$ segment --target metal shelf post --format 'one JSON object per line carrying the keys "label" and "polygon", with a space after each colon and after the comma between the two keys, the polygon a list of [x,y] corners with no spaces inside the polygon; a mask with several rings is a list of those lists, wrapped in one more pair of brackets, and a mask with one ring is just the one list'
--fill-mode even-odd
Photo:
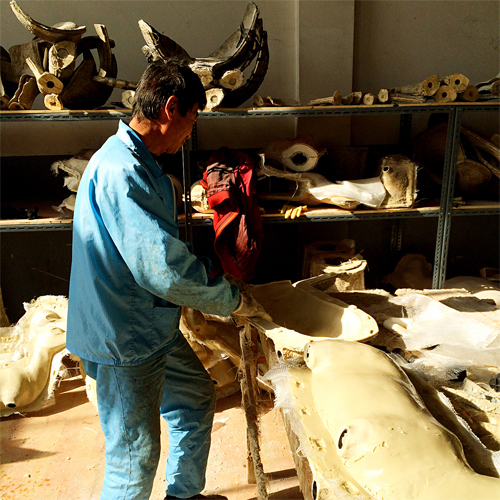
{"label": "metal shelf post", "polygon": [[449,246],[449,240],[452,217],[454,189],[455,185],[456,169],[455,167],[458,153],[458,145],[460,141],[460,130],[462,114],[462,108],[455,107],[450,109],[448,119],[447,137],[443,173],[443,180],[441,194],[440,210],[439,214],[436,241],[432,288],[437,289],[443,287],[446,276],[447,261]]}

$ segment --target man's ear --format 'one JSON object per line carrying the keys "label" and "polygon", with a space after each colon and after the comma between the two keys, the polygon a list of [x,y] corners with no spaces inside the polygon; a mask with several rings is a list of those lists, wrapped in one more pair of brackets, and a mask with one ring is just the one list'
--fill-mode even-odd
{"label": "man's ear", "polygon": [[165,113],[169,121],[173,120],[173,115],[178,112],[178,101],[177,97],[171,95],[168,99],[164,109],[165,109]]}

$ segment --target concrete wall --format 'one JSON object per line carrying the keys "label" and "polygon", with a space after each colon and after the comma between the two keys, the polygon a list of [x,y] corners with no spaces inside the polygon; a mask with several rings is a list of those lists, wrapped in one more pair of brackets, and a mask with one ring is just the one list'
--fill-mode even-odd
{"label": "concrete wall", "polygon": [[[314,98],[327,96],[338,90],[345,94],[352,90],[377,91],[381,88],[417,82],[433,74],[444,75],[459,72],[468,75],[473,83],[493,77],[499,72],[499,3],[495,1],[407,1],[349,0],[257,0],[269,39],[270,61],[268,73],[258,93],[281,98],[293,98],[305,103]],[[93,23],[104,23],[116,45],[115,50],[120,78],[134,80],[139,78],[146,64],[141,48],[144,44],[137,22],[143,19],[172,38],[195,57],[203,57],[219,46],[239,25],[246,8],[247,0],[217,1],[199,0],[141,1],[29,1],[19,0],[19,4],[34,20],[49,25],[69,19],[88,28],[86,35],[95,35]],[[351,119],[272,119],[266,120],[229,120],[205,121],[199,129],[200,148],[235,147],[260,147],[266,141],[305,131],[312,132],[324,146],[391,141],[395,138],[391,120],[359,119],[351,134]],[[66,124],[57,123],[40,125],[27,123],[1,128],[3,155],[15,155],[22,143],[24,154],[70,154],[81,148],[98,147],[116,129],[116,123]],[[29,41],[31,36],[13,15],[8,0],[0,0],[0,44],[5,48]],[[119,101],[121,91],[115,90],[110,101]],[[35,107],[44,109],[40,96]],[[489,128],[481,118],[479,126]]]}

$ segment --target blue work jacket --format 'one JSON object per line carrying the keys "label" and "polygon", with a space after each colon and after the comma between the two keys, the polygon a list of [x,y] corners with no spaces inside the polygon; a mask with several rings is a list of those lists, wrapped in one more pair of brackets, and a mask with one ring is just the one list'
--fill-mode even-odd
{"label": "blue work jacket", "polygon": [[165,353],[178,334],[181,305],[212,314],[227,316],[237,307],[239,300],[239,289],[221,277],[210,279],[206,265],[192,253],[186,243],[180,240],[174,190],[170,179],[161,169],[138,135],[125,122],[120,122],[118,131],[91,158],[79,184],[74,216],[72,257],[67,328],[67,347],[69,351],[87,360],[105,364],[131,365],[142,363],[153,357]]}

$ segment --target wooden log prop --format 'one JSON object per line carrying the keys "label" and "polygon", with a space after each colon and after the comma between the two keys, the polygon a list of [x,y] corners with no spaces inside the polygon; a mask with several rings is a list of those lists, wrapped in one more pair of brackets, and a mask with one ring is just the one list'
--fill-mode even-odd
{"label": "wooden log prop", "polygon": [[53,45],[48,51],[48,72],[63,80],[70,78],[75,68],[75,62],[77,54],[76,43],[69,41],[62,41]]}
{"label": "wooden log prop", "polygon": [[135,96],[135,91],[133,90],[126,90],[122,93],[121,100],[122,104],[128,109],[132,109]]}
{"label": "wooden log prop", "polygon": [[136,90],[139,83],[130,81],[119,79],[108,77],[104,77],[97,75],[93,77],[93,80],[102,84],[110,86],[114,88],[122,89],[127,90]]}
{"label": "wooden log prop", "polygon": [[471,102],[475,102],[477,101],[479,97],[479,93],[478,89],[474,86],[473,85],[469,85],[464,91],[459,93],[457,97],[459,101]]}
{"label": "wooden log prop", "polygon": [[48,94],[60,94],[64,88],[64,84],[54,75],[48,72],[44,72],[32,59],[28,57],[26,61],[36,79],[37,84],[40,91],[44,96]]}
{"label": "wooden log prop", "polygon": [[204,111],[210,111],[218,107],[222,102],[224,98],[225,94],[224,90],[219,88],[213,88],[206,90],[207,103]]}
{"label": "wooden log prop", "polygon": [[382,104],[385,104],[389,102],[390,101],[389,90],[387,89],[380,89],[380,90],[377,95],[377,101]]}
{"label": "wooden log prop", "polygon": [[61,102],[60,95],[54,94],[48,94],[44,96],[44,104],[47,109],[54,111],[59,111],[63,109],[63,103]]}
{"label": "wooden log prop", "polygon": [[370,106],[376,103],[376,97],[371,93],[367,93],[363,95],[363,97],[362,101],[364,105]]}
{"label": "wooden log prop", "polygon": [[390,98],[391,102],[405,104],[421,104],[427,102],[427,97],[422,95],[414,95],[408,94],[394,93],[390,92]]}
{"label": "wooden log prop", "polygon": [[64,40],[71,41],[77,44],[86,30],[86,26],[79,26],[72,22],[64,22],[56,24],[51,27],[40,23],[34,20],[23,11],[14,0],[10,2],[12,10],[17,18],[23,26],[37,38],[55,44]]}
{"label": "wooden log prop", "polygon": [[237,69],[236,69],[226,71],[223,75],[219,80],[219,85],[226,89],[233,90],[241,87],[244,81],[244,77],[243,72]]}
{"label": "wooden log prop", "polygon": [[469,78],[460,73],[458,73],[443,78],[442,83],[454,89],[457,93],[465,91],[469,85]]}
{"label": "wooden log prop", "polygon": [[27,110],[31,109],[36,98],[39,93],[39,89],[35,77],[28,75],[23,75],[20,79],[18,88],[12,99],[8,103],[8,110]]}
{"label": "wooden log prop", "polygon": [[500,136],[499,134],[495,134],[490,138],[490,142],[497,147],[499,147],[500,149]]}
{"label": "wooden log prop", "polygon": [[286,99],[274,98],[270,96],[263,97],[255,93],[253,100],[254,106],[259,107],[293,107],[300,106],[300,102],[296,100],[290,99]]}
{"label": "wooden log prop", "polygon": [[455,89],[447,85],[441,85],[438,90],[433,96],[436,102],[443,103],[454,102],[457,98],[457,93]]}
{"label": "wooden log prop", "polygon": [[439,88],[440,84],[439,77],[436,75],[434,75],[420,82],[400,87],[391,88],[389,93],[400,94],[412,95],[421,96],[432,96],[436,93]]}
{"label": "wooden log prop", "polygon": [[468,140],[474,145],[493,156],[497,161],[500,161],[500,148],[496,146],[492,143],[477,134],[462,126],[461,131]]}
{"label": "wooden log prop", "polygon": [[351,105],[353,102],[353,97],[354,99],[353,93],[351,93],[344,96],[342,98],[342,105]]}
{"label": "wooden log prop", "polygon": [[309,171],[316,167],[319,158],[326,153],[326,149],[318,149],[314,137],[309,134],[303,134],[294,139],[285,139],[269,142],[264,149],[264,153],[267,160],[276,161],[282,165],[287,169],[296,172],[304,172]]}
{"label": "wooden log prop", "polygon": [[339,91],[335,91],[333,95],[328,97],[311,100],[308,104],[312,106],[331,105],[342,105],[342,95]]}

